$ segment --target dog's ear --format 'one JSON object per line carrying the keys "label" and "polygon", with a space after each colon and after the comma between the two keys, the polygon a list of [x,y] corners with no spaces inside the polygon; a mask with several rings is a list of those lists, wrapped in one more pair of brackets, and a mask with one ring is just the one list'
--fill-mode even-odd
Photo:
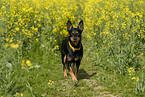
{"label": "dog's ear", "polygon": [[84,28],[83,21],[83,20],[81,20],[78,25],[78,30],[79,28],[82,32]]}
{"label": "dog's ear", "polygon": [[68,31],[69,31],[73,28],[72,24],[68,19],[67,26]]}

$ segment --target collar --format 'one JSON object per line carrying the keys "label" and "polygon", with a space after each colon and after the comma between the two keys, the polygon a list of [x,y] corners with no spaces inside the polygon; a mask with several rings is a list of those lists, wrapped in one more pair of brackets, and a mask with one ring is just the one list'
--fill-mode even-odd
{"label": "collar", "polygon": [[73,52],[77,50],[80,50],[81,48],[81,43],[79,48],[75,48],[71,45],[70,41],[68,42],[70,47],[73,51]]}

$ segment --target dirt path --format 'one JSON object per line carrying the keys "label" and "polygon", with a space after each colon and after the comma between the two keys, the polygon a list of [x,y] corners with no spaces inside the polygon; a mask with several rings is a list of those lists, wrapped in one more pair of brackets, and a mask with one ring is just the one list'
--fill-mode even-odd
{"label": "dirt path", "polygon": [[[115,96],[108,91],[107,92],[107,88],[102,86],[98,84],[96,79],[95,77],[99,76],[99,73],[97,73],[94,71],[88,71],[89,73],[86,72],[82,69],[80,69],[79,77],[78,81],[79,79],[79,85],[75,87],[74,85],[73,87],[73,81],[72,83],[70,75],[68,78],[67,78],[63,80],[60,80],[56,83],[58,83],[57,86],[60,86],[61,84],[62,87],[57,88],[57,91],[63,95],[67,96],[68,97],[75,97],[73,96],[79,97],[83,97],[81,96],[86,97],[118,97],[120,96]],[[61,97],[60,95],[58,96],[57,94],[58,97],[60,96]]]}

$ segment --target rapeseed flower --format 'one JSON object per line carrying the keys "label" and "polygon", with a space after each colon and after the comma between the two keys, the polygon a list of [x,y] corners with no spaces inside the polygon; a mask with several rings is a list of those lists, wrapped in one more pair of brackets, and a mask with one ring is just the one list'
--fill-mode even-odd
{"label": "rapeseed flower", "polygon": [[6,40],[7,43],[9,40],[9,38],[4,39]]}
{"label": "rapeseed flower", "polygon": [[22,96],[23,96],[22,92],[21,95]]}
{"label": "rapeseed flower", "polygon": [[32,64],[30,60],[26,60],[27,67],[28,65],[29,67],[33,65]]}
{"label": "rapeseed flower", "polygon": [[130,78],[133,80],[137,78],[135,77]]}
{"label": "rapeseed flower", "polygon": [[21,29],[18,27],[16,27],[15,30],[18,31]]}
{"label": "rapeseed flower", "polygon": [[16,49],[20,46],[17,44],[12,43],[11,45],[10,43],[10,47]]}
{"label": "rapeseed flower", "polygon": [[139,80],[139,77],[136,77],[136,82],[140,81]]}
{"label": "rapeseed flower", "polygon": [[57,46],[56,44],[54,48],[56,48],[58,51],[59,47],[58,44]]}
{"label": "rapeseed flower", "polygon": [[39,41],[39,38],[36,38],[36,41]]}
{"label": "rapeseed flower", "polygon": [[51,80],[50,79],[48,83],[49,87],[52,87],[54,83],[55,82]]}

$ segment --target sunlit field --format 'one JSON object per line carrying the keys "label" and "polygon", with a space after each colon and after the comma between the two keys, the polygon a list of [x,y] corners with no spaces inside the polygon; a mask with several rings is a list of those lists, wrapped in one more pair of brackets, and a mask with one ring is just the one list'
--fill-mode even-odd
{"label": "sunlit field", "polygon": [[[76,97],[119,96],[125,96],[129,97],[145,95],[145,0],[73,0],[75,1],[57,0],[0,0],[0,97],[9,97],[13,96],[20,97],[22,96],[27,97],[51,97],[55,96],[62,97],[67,96]],[[61,63],[60,50],[61,41],[68,35],[66,24],[69,19],[73,23],[74,27],[77,27],[79,21],[84,20],[84,29],[82,37],[82,41],[84,48],[84,56],[81,65],[79,75],[79,82],[78,86],[73,86],[73,83],[70,77],[66,78],[63,77],[63,71]]]}

